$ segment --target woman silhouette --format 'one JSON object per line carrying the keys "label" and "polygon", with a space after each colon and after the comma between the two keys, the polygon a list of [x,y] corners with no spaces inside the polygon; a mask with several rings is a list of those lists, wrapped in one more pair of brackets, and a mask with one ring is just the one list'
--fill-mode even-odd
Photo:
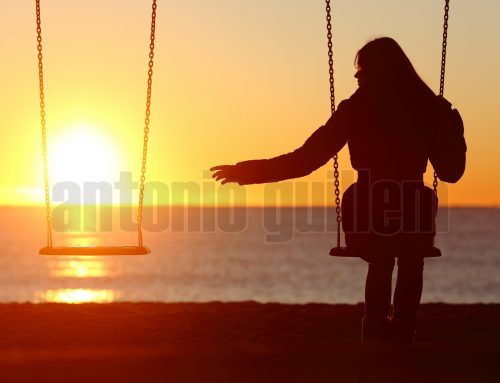
{"label": "woman silhouette", "polygon": [[[358,89],[349,99],[342,101],[327,123],[315,131],[301,147],[290,153],[269,159],[244,161],[233,165],[220,165],[212,168],[214,178],[224,183],[235,182],[241,185],[272,182],[304,176],[321,167],[348,143],[352,167],[358,172],[357,182],[344,193],[342,205],[343,228],[347,245],[361,250],[369,264],[365,292],[365,314],[363,318],[362,342],[412,342],[415,335],[417,312],[423,285],[423,250],[432,245],[435,234],[435,218],[437,199],[434,193],[423,184],[423,176],[429,159],[441,181],[454,183],[459,180],[464,172],[466,147],[463,135],[463,126],[460,116],[444,98],[435,95],[418,75],[408,58],[396,41],[385,36],[369,42],[358,51],[355,60]],[[396,257],[398,261],[398,273],[391,313],[392,274]]]}

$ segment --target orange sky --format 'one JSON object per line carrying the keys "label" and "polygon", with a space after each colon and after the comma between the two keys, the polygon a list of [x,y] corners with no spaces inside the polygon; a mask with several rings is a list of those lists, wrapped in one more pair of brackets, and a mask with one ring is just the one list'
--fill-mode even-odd
{"label": "orange sky", "polygon": [[[214,187],[203,172],[214,165],[277,155],[295,149],[328,118],[329,106],[324,4],[321,0],[271,0],[265,1],[217,0],[159,1],[157,38],[151,131],[147,179],[171,187],[172,182],[195,182],[201,189]],[[105,182],[116,182],[120,171],[132,171],[135,179],[139,177],[145,94],[150,8],[149,0],[119,0],[84,1],[42,0],[47,112],[48,145],[53,157],[51,171],[65,162],[64,151],[58,150],[61,145],[71,146],[64,134],[73,129],[90,129],[101,143],[86,150],[93,159],[88,165],[114,162]],[[495,89],[500,88],[500,55],[498,47],[500,3],[493,0],[451,0],[446,96],[459,108],[464,120],[468,145],[468,167],[462,181],[440,189],[441,204],[500,206],[500,184],[497,167],[500,119]],[[29,204],[42,202],[41,148],[38,109],[34,0],[1,1],[0,17],[0,124],[2,131],[0,159],[4,173],[0,187],[0,204]],[[436,90],[438,84],[443,1],[406,1],[338,0],[334,2],[334,46],[337,101],[347,97],[356,89],[353,64],[354,53],[370,38],[387,34],[400,42],[422,77]],[[295,193],[284,193],[284,203],[323,203],[326,198],[321,192],[312,198],[299,190],[312,190],[328,180],[330,164],[302,180]],[[247,204],[275,203],[264,196],[278,186],[247,186],[243,192]],[[339,157],[345,176],[343,187],[353,178],[347,153],[345,149]]]}

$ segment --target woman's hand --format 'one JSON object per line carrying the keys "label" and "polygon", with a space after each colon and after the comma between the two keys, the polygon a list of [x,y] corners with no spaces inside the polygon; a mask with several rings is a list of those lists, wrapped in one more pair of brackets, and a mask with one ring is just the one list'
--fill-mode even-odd
{"label": "woman's hand", "polygon": [[212,177],[217,181],[221,180],[221,184],[223,184],[231,182],[235,182],[241,185],[243,180],[241,179],[241,175],[238,175],[237,172],[236,165],[219,165],[211,168],[210,167],[210,171],[213,171]]}

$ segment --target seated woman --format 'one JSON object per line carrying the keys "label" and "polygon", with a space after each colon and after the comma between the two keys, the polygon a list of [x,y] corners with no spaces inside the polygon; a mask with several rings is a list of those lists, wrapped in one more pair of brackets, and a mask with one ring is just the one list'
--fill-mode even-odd
{"label": "seated woman", "polygon": [[[435,234],[435,216],[438,202],[434,192],[423,184],[423,177],[429,159],[441,181],[455,183],[464,173],[466,145],[463,135],[463,125],[460,116],[444,98],[435,95],[419,76],[401,47],[392,38],[382,37],[369,42],[358,51],[355,61],[358,89],[349,99],[342,101],[327,123],[315,131],[301,147],[290,153],[269,159],[244,161],[233,165],[221,165],[213,167],[213,177],[223,183],[235,182],[241,185],[272,182],[304,176],[321,167],[347,144],[349,149],[352,167],[358,172],[358,180],[344,193],[342,206],[343,228],[348,246],[360,249],[369,263],[365,294],[365,314],[363,320],[363,340],[412,342],[415,335],[417,312],[423,286],[423,250],[432,245]],[[398,262],[398,275],[391,313],[392,275],[396,258]]]}

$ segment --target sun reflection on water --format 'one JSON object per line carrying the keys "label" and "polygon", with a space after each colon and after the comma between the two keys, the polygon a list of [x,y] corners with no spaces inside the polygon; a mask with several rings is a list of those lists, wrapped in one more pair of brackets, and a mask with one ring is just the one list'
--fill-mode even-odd
{"label": "sun reflection on water", "polygon": [[69,303],[73,304],[84,303],[110,303],[117,299],[119,294],[115,290],[91,289],[59,289],[55,290],[49,290],[39,293],[36,300],[39,302],[62,303]]}
{"label": "sun reflection on water", "polygon": [[89,278],[102,278],[113,274],[109,269],[109,265],[103,261],[95,257],[86,257],[85,259],[77,258],[61,259],[50,265],[50,272],[52,276],[57,277]]}
{"label": "sun reflection on water", "polygon": [[[62,256],[55,258],[49,259],[47,264],[50,276],[56,280],[61,279],[62,288],[35,292],[35,301],[40,303],[44,302],[55,303],[68,303],[72,304],[87,303],[111,303],[121,296],[119,291],[111,289],[92,288],[97,279],[102,278],[113,278],[120,274],[120,265],[113,260],[98,256]],[[70,235],[65,238],[65,246],[97,246],[102,245],[99,237],[88,235]],[[65,288],[70,282],[73,288]],[[79,285],[74,286],[75,282]],[[79,287],[82,283],[85,285]]]}

